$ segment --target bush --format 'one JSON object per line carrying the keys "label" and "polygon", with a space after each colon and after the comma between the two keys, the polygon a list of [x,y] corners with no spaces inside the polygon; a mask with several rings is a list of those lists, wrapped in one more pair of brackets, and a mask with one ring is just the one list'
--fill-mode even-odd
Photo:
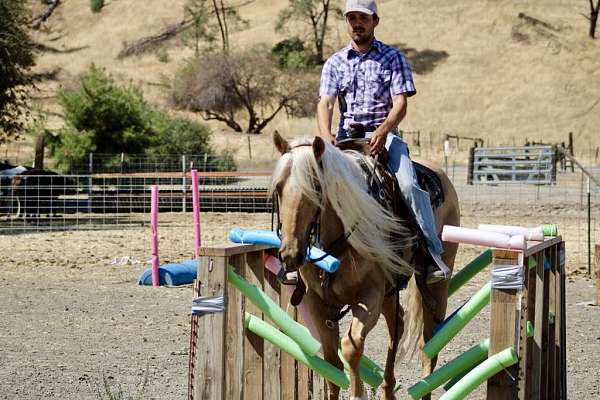
{"label": "bush", "polygon": [[104,0],[90,0],[90,3],[91,11],[95,13],[100,12],[104,5]]}
{"label": "bush", "polygon": [[[144,101],[142,90],[134,85],[120,86],[103,70],[92,65],[89,70],[80,77],[78,84],[74,89],[62,90],[59,94],[59,102],[64,109],[65,125],[60,131],[58,139],[50,143],[50,152],[60,169],[64,171],[70,170],[72,166],[83,163],[88,153],[95,152],[106,154],[114,154],[117,165],[121,153],[154,155],[199,154],[213,155],[215,151],[210,145],[211,131],[202,124],[180,117],[172,117],[167,113],[153,108]],[[235,168],[231,155],[225,154],[222,160],[218,162],[218,170]]]}
{"label": "bush", "polygon": [[307,54],[302,40],[296,36],[279,42],[271,49],[271,54],[274,58],[281,69],[305,69],[309,64],[310,57]]}

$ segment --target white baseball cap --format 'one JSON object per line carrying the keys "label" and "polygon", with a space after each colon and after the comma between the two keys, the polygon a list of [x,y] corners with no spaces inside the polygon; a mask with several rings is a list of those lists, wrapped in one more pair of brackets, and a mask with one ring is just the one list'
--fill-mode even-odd
{"label": "white baseball cap", "polygon": [[377,14],[377,6],[375,0],[347,0],[344,15],[348,14],[350,12],[359,12],[364,13],[370,15]]}

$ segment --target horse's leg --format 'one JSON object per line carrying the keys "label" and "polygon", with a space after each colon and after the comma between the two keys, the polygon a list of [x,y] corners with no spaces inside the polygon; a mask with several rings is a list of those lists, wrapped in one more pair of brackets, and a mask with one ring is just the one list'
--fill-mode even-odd
{"label": "horse's leg", "polygon": [[359,362],[364,350],[364,345],[367,334],[371,331],[376,324],[381,313],[384,288],[373,285],[370,291],[362,296],[358,296],[358,300],[356,304],[351,307],[353,318],[350,327],[348,331],[341,340],[342,352],[349,365],[351,400],[366,400],[367,398],[361,381],[359,375]]}
{"label": "horse's leg", "polygon": [[[305,295],[303,300],[310,311],[313,323],[319,334],[321,341],[324,358],[330,363],[341,370],[345,369],[338,355],[339,335],[339,324],[335,323],[331,328],[326,325],[325,320],[338,312],[340,309],[334,309],[323,302],[321,298],[309,289]],[[329,381],[326,381],[328,389],[328,400],[339,400],[340,388]]]}
{"label": "horse's leg", "polygon": [[[431,294],[436,301],[436,309],[432,310],[423,302],[423,332],[420,343],[421,348],[432,338],[435,327],[444,320],[447,307],[449,279],[434,284],[428,285]],[[448,243],[444,243],[444,252],[442,257],[447,266],[452,269],[457,251],[458,245]],[[425,377],[432,373],[437,363],[437,356],[430,359],[422,353],[421,355],[422,369],[422,377]],[[429,394],[422,399],[428,400],[431,398]]]}
{"label": "horse's leg", "polygon": [[[394,373],[395,360],[397,349],[397,343],[403,335],[403,309],[401,308],[397,294],[384,299],[382,311],[386,321],[390,338],[387,355],[384,374],[384,379],[381,386],[382,390],[382,400],[395,400],[394,389],[396,383]],[[394,344],[396,341],[396,347]]]}

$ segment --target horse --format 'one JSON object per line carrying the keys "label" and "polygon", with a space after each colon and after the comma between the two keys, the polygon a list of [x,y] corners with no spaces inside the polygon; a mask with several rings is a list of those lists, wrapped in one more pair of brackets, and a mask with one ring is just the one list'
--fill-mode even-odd
{"label": "horse", "polygon": [[[286,271],[298,271],[306,287],[304,298],[321,340],[324,359],[338,368],[344,368],[337,351],[340,341],[339,321],[343,316],[345,308],[352,312],[350,327],[341,340],[341,351],[349,366],[350,398],[357,400],[366,399],[367,395],[359,376],[359,362],[364,350],[365,339],[383,313],[390,339],[381,390],[383,400],[395,399],[394,390],[395,385],[394,368],[397,350],[403,355],[412,354],[432,337],[434,326],[445,318],[447,302],[448,280],[428,285],[418,285],[407,242],[392,237],[408,238],[411,234],[404,221],[379,204],[369,193],[363,172],[353,157],[320,138],[294,140],[289,142],[275,131],[274,143],[281,155],[272,174],[270,191],[277,200],[281,238],[279,254]],[[307,249],[316,230],[319,235],[319,245],[326,249],[342,239],[347,242],[338,255],[342,266],[333,274],[329,274],[306,261]],[[442,183],[444,202],[435,211],[438,233],[445,224],[459,225],[460,217],[458,198],[452,183],[442,170],[434,168]],[[443,259],[449,268],[453,267],[457,249],[457,244],[444,243]],[[401,306],[397,285],[398,277],[410,277],[406,304]],[[437,360],[421,356],[423,377],[432,372]],[[339,399],[340,388],[328,381],[328,400]],[[421,293],[425,286],[434,302],[426,302]]]}

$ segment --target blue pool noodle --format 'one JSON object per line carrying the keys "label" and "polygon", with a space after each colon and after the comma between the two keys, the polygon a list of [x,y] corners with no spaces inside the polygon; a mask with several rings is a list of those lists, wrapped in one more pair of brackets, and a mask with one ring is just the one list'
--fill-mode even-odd
{"label": "blue pool noodle", "polygon": [[[165,264],[159,267],[159,279],[160,285],[179,286],[177,285],[191,284],[197,275],[197,260],[187,260],[180,263]],[[151,269],[149,268],[144,271],[140,276],[138,280],[138,285],[152,285]]]}
{"label": "blue pool noodle", "polygon": [[[245,230],[238,228],[230,229],[229,236],[229,240],[235,243],[252,244],[266,245],[275,248],[279,248],[281,244],[281,240],[274,232],[267,230]],[[321,260],[314,262],[315,265],[324,270],[330,273],[334,273],[340,267],[340,261],[331,255],[328,255],[322,250],[314,246],[309,249],[307,256],[307,260],[314,259],[318,259],[324,256],[326,256]]]}

